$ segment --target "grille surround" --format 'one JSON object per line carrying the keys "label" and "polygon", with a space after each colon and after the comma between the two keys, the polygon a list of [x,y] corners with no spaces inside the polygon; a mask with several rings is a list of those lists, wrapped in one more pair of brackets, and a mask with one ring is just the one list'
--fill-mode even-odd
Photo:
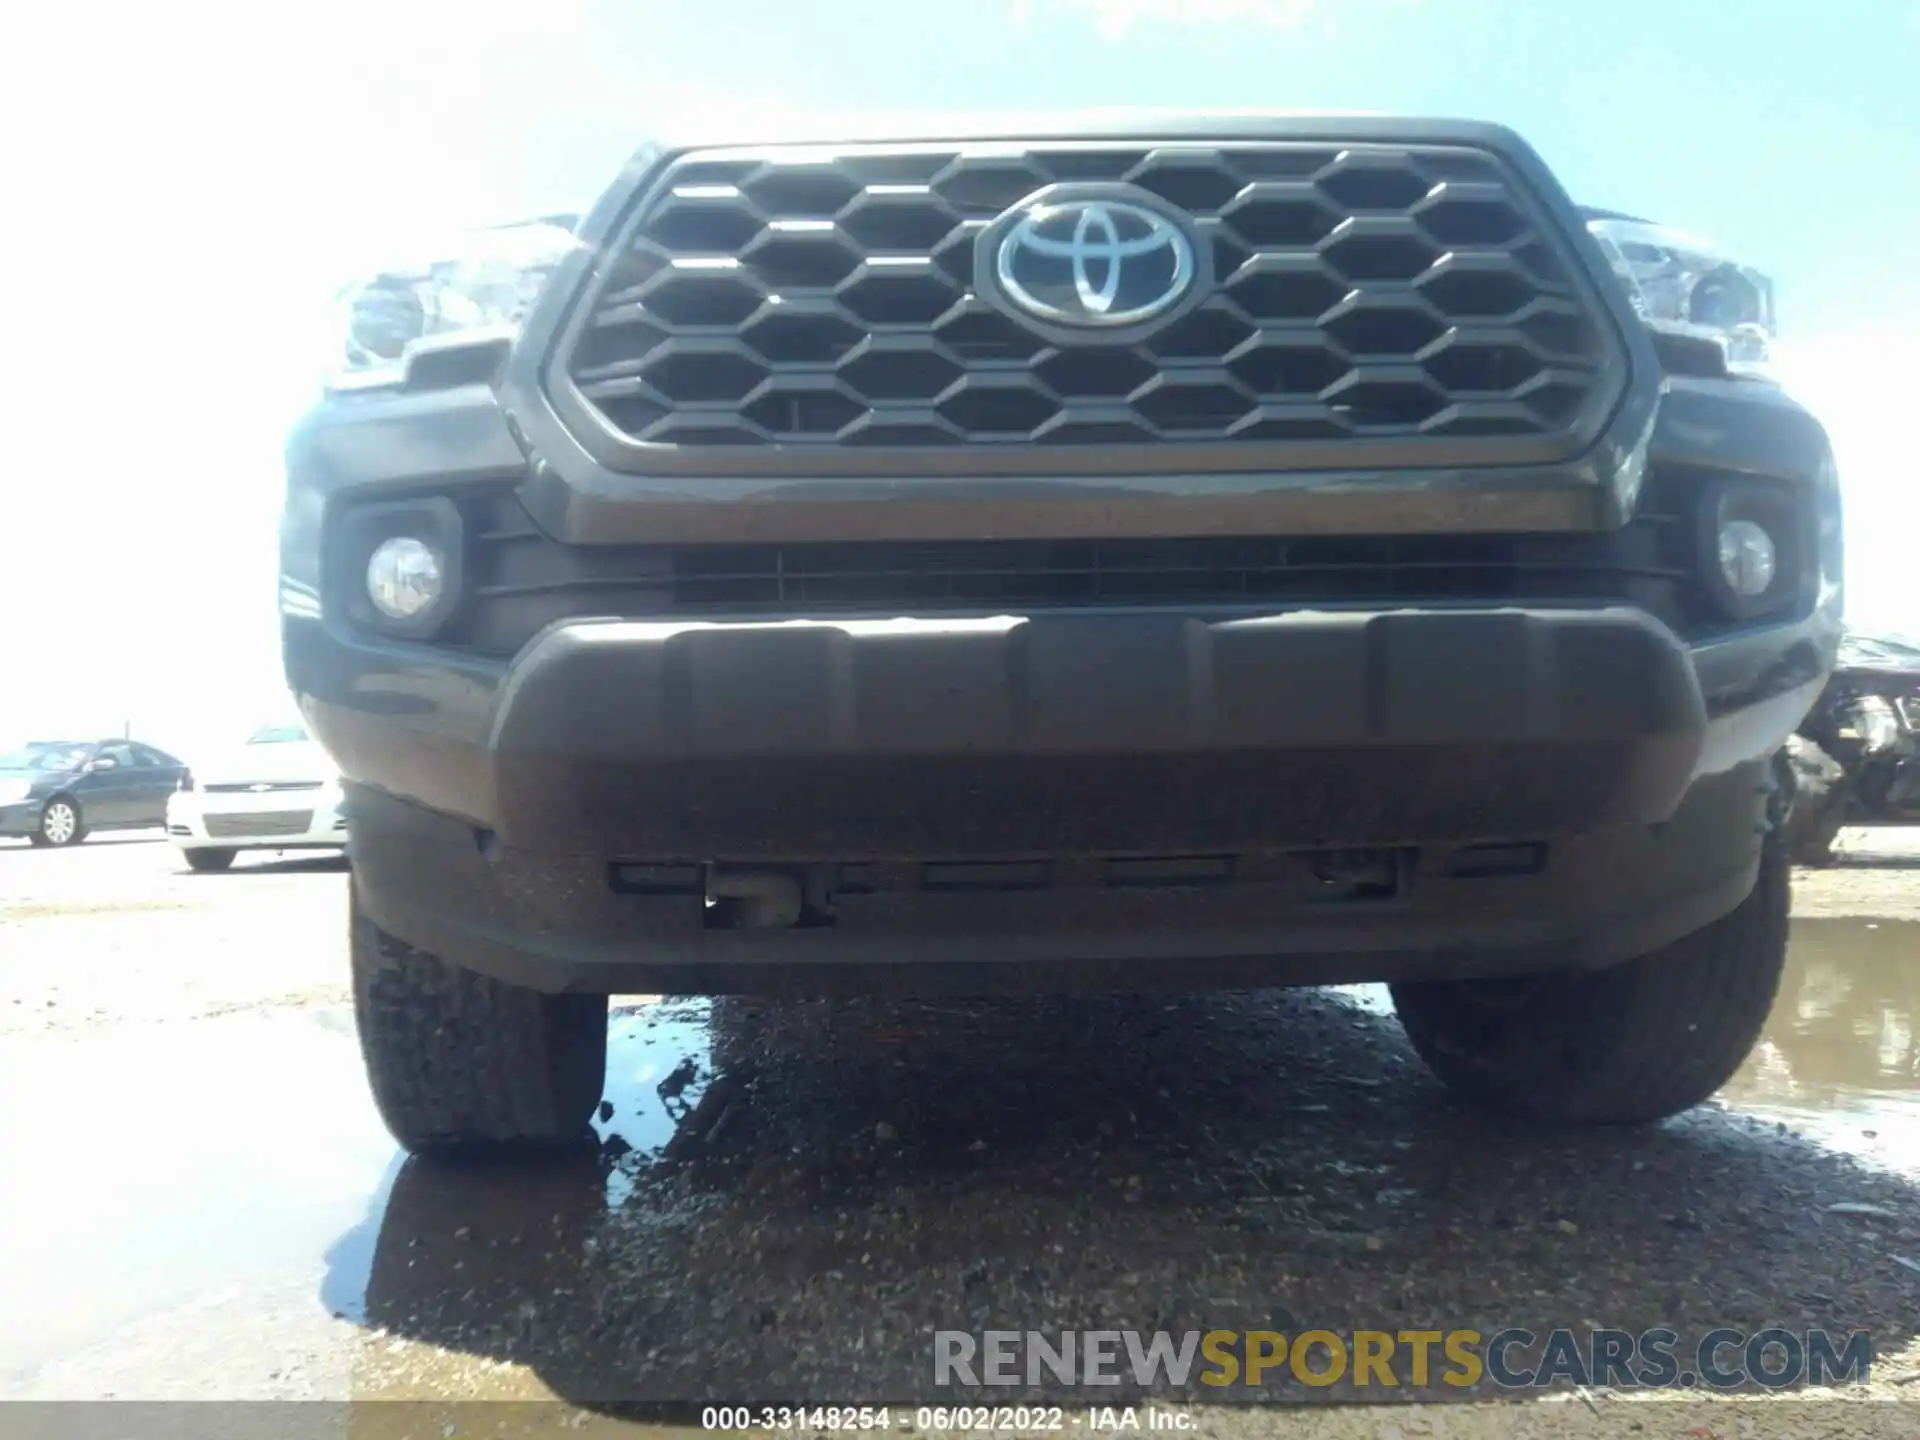
{"label": "grille surround", "polygon": [[[1471,139],[1230,138],[1129,135],[1078,140],[692,150],[667,157],[605,238],[601,262],[581,286],[550,355],[545,389],[561,421],[603,464],[655,473],[900,475],[909,456],[985,475],[1100,470],[1105,474],[1562,464],[1588,452],[1628,391],[1629,347],[1552,181]],[[1146,187],[1157,204],[1208,202],[1193,221],[1218,271],[1215,290],[1147,336],[1064,347],[998,308],[975,251],[1014,205],[1050,185],[1101,181],[1093,168],[1135,155],[1116,183]],[[1417,391],[1416,410],[1358,423],[1335,414],[1335,404],[1401,403]],[[847,232],[911,245],[870,264],[848,248]],[[715,310],[678,302],[714,279],[741,292]],[[886,281],[908,281],[888,326],[867,323]],[[814,279],[774,303],[759,269],[772,255],[778,275]],[[931,193],[956,220],[939,239],[917,209]],[[624,328],[651,334],[644,351],[622,354],[604,338]],[[1504,213],[1506,230],[1472,230],[1473,207]],[[1500,364],[1534,367],[1490,399]],[[1527,412],[1523,400],[1554,390],[1554,415]],[[669,267],[701,248],[729,265]],[[658,412],[643,425],[620,407],[635,398]],[[1254,211],[1268,239],[1244,254]],[[1525,434],[1459,433],[1497,421]],[[1304,172],[1292,179],[1247,178],[1259,169]],[[775,398],[809,434],[787,433]],[[1227,421],[1195,429],[1217,400]],[[1465,312],[1512,304],[1505,321]],[[1192,332],[1212,324],[1240,333],[1209,338]],[[1127,376],[1124,360],[1144,357],[1151,369]],[[736,443],[705,444],[731,425]],[[1103,354],[1108,373],[1079,362]],[[1461,385],[1492,377],[1467,399]]]}
{"label": "grille surround", "polygon": [[[1740,627],[1716,611],[1695,575],[1699,490],[1712,478],[1685,467],[1661,467],[1648,476],[1631,523],[1598,533],[1268,534],[1193,537],[821,542],[739,541],[723,544],[569,544],[543,533],[515,492],[505,489],[470,500],[471,591],[446,643],[483,657],[510,658],[549,624],[598,619],[738,622],[776,618],[964,617],[1063,610],[1164,609],[1267,614],[1300,608],[1632,605],[1696,643]],[[1793,613],[1808,613],[1812,595],[1802,593]]]}

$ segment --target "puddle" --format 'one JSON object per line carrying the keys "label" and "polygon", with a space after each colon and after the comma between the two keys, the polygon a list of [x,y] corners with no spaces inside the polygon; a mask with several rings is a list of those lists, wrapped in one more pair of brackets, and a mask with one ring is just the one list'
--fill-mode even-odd
{"label": "puddle", "polygon": [[0,1108],[0,1153],[10,1160],[0,1257],[0,1381],[15,1379],[43,1363],[104,1341],[124,1329],[222,1291],[313,1283],[330,1242],[365,1213],[369,1196],[381,1193],[396,1150],[375,1115],[344,1011],[219,1018],[188,1026],[118,1026],[69,1035],[13,1035],[0,1050],[0,1091],[16,1101]]}
{"label": "puddle", "polygon": [[1387,1017],[1393,1017],[1394,1008],[1388,987],[1384,984],[1363,984],[1329,987],[1325,992],[1350,1007],[1366,1014]]}
{"label": "puddle", "polygon": [[[1780,1121],[1829,1148],[1905,1171],[1920,1174],[1920,1040],[1915,1029],[1920,1007],[1920,922],[1848,918],[1803,918],[1792,921],[1788,961],[1776,1002],[1754,1053],[1719,1095],[1730,1107]],[[1357,1012],[1391,1018],[1393,1002],[1385,985],[1332,986],[1326,993]]]}
{"label": "puddle", "polygon": [[703,1000],[615,997],[610,1019],[608,1076],[603,1101],[593,1123],[604,1153],[613,1163],[607,1178],[606,1203],[615,1209],[629,1198],[639,1172],[662,1153],[683,1123],[693,1116],[714,1078],[711,1042],[711,1002]]}
{"label": "puddle", "polygon": [[1914,1031],[1920,1008],[1920,922],[1809,918],[1794,920],[1787,971],[1763,1036],[1751,1057],[1720,1095],[1732,1106],[1783,1121],[1824,1145],[1911,1173],[1920,1173],[1920,1044]]}
{"label": "puddle", "polygon": [[[332,1314],[359,1323],[391,1323],[396,1311],[412,1312],[435,1302],[431,1292],[413,1293],[407,1272],[461,1277],[463,1282],[492,1289],[512,1275],[503,1295],[539,1288],[540,1267],[576,1261],[604,1217],[626,1204],[640,1180],[696,1116],[716,1077],[710,1039],[711,1001],[622,996],[610,1005],[608,1068],[603,1100],[592,1121],[599,1149],[553,1162],[508,1160],[498,1163],[394,1160],[365,1208],[361,1221],[330,1248],[320,1298]],[[370,1317],[368,1297],[376,1269],[383,1277],[375,1316]],[[448,1246],[462,1258],[447,1259]]]}

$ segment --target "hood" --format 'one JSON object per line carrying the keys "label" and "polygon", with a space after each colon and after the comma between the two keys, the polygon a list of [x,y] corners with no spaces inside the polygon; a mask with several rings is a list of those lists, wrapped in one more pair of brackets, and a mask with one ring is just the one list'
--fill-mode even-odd
{"label": "hood", "polygon": [[192,774],[201,785],[270,782],[328,781],[337,778],[338,772],[323,746],[310,741],[244,745],[226,753],[212,763],[192,765]]}
{"label": "hood", "polygon": [[[0,763],[0,781],[11,786],[22,780],[30,781],[37,790],[68,783],[80,775],[87,748],[84,742],[71,742],[73,748],[79,752],[74,763],[59,769],[50,769],[38,765],[28,768],[15,768]],[[0,746],[0,761],[11,757],[13,753]],[[43,742],[65,747],[70,742]]]}
{"label": "hood", "polygon": [[0,799],[0,803],[18,803],[14,793],[26,787],[18,799],[41,799],[73,783],[80,776],[78,769],[56,772],[0,769],[0,791],[9,792]]}

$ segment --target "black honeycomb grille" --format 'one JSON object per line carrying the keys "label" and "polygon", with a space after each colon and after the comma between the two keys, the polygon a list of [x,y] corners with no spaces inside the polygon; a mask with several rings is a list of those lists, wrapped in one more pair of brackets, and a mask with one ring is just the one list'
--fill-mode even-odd
{"label": "black honeycomb grille", "polygon": [[[1605,334],[1536,207],[1493,155],[1452,147],[1249,144],[1157,146],[1147,142],[1019,149],[1004,146],[690,153],[672,164],[601,274],[565,364],[583,399],[630,442],[682,446],[942,447],[1566,436],[1604,403]],[[1213,290],[1177,320],[1136,343],[1053,344],[979,296],[974,282],[976,238],[998,215],[1051,182],[1124,181],[1187,213],[1211,263]]]}

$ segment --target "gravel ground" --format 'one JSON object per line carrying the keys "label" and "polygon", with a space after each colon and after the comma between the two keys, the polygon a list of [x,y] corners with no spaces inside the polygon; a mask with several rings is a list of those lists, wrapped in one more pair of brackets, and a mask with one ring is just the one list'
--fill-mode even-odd
{"label": "gravel ground", "polygon": [[[748,1394],[930,1397],[927,1336],[935,1329],[1384,1329],[1666,1325],[1695,1336],[1715,1326],[1871,1327],[1884,1349],[1904,1349],[1920,1320],[1918,1277],[1887,1258],[1920,1247],[1920,1202],[1911,1177],[1875,1172],[1771,1122],[1717,1107],[1653,1132],[1570,1136],[1494,1122],[1454,1106],[1418,1068],[1389,1018],[1322,993],[1163,1002],[1124,998],[997,1005],[715,1006],[707,1021],[728,1098],[706,1109],[722,1133],[664,1165],[651,1150],[619,1154],[610,1175],[621,1204],[608,1212],[602,1173],[548,1174],[502,1209],[523,1179],[412,1165],[396,1181],[373,1271],[369,1318],[407,1335],[529,1365],[557,1391],[583,1400],[725,1398]],[[1827,1213],[1836,1202],[1883,1206],[1887,1218]],[[477,1254],[499,1287],[460,1285]],[[639,1010],[623,1017],[630,1052],[647,1024]],[[1341,1385],[1300,1398],[1353,1398]]]}
{"label": "gravel ground", "polygon": [[36,850],[0,840],[0,1035],[75,1029],[115,1022],[188,1020],[271,1006],[347,1002],[341,933],[345,923],[345,866],[336,855],[246,857],[227,875],[196,875],[163,843],[115,838],[96,839],[69,853]]}
{"label": "gravel ground", "polygon": [[[1919,843],[1861,832],[1841,867],[1797,878],[1793,971],[1755,1059],[1715,1104],[1653,1131],[1573,1135],[1493,1121],[1453,1105],[1417,1065],[1373,991],[883,1004],[621,1003],[599,1153],[569,1165],[479,1171],[401,1162],[379,1132],[357,1077],[339,947],[344,877],[324,861],[248,862],[230,876],[188,876],[163,844],[105,842],[66,855],[0,849],[0,1084],[63,1091],[60,1117],[26,1106],[0,1119],[0,1152],[41,1157],[45,1185],[11,1185],[23,1221],[1,1236],[0,1393],[14,1398],[163,1397],[558,1400],[595,1407],[756,1397],[784,1403],[967,1401],[928,1383],[933,1329],[1365,1329],[1644,1326],[1872,1330],[1876,1382],[1846,1395],[1721,1399],[1566,1392],[1525,1405],[1337,1406],[1353,1389],[1286,1387],[1306,1407],[1234,1407],[1215,1394],[1156,1396],[1212,1435],[1301,1426],[1311,1435],[1920,1435],[1920,1276],[1893,1257],[1920,1258]],[[549,1407],[435,1414],[409,1407],[355,1412],[351,1434],[548,1432],[565,1421],[592,1435],[612,1422]],[[651,1418],[698,1422],[682,1403]]]}

